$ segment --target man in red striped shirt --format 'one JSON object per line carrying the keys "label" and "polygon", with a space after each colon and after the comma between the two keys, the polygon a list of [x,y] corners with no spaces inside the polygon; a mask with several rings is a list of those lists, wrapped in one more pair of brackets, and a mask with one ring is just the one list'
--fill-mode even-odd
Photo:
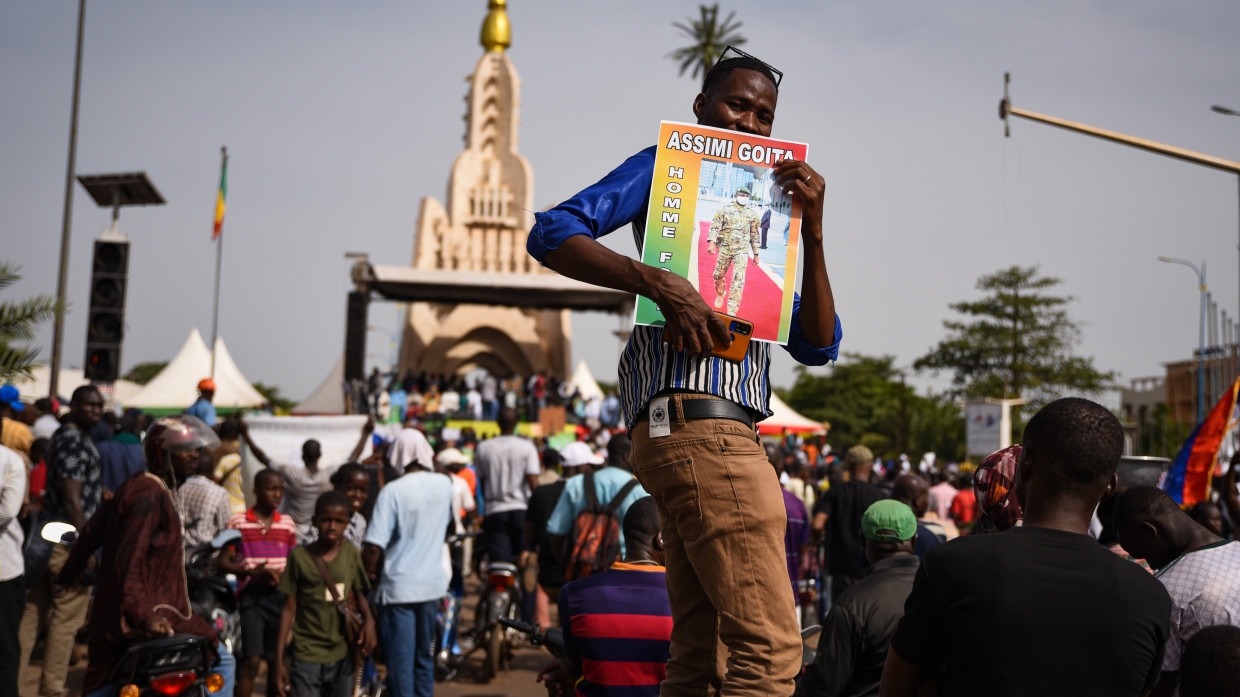
{"label": "man in red striped shirt", "polygon": [[[280,617],[286,597],[275,588],[285,568],[289,552],[296,546],[297,528],[292,518],[276,511],[285,494],[283,476],[274,470],[266,469],[258,472],[254,479],[255,506],[243,513],[233,514],[227,527],[241,531],[240,551],[230,546],[224,550],[219,562],[220,568],[237,575],[241,589],[239,601],[243,631],[236,694],[250,696],[263,659],[267,659],[271,675],[278,636]],[[266,694],[271,697],[276,694],[274,680],[269,679]]]}
{"label": "man in red striped shirt", "polygon": [[566,651],[575,665],[568,666],[558,660],[544,668],[537,680],[546,683],[549,697],[657,697],[669,657],[672,620],[663,564],[663,546],[656,504],[652,497],[643,497],[631,505],[622,522],[627,543],[625,561],[615,563],[608,571],[566,584],[559,592],[558,604]]}

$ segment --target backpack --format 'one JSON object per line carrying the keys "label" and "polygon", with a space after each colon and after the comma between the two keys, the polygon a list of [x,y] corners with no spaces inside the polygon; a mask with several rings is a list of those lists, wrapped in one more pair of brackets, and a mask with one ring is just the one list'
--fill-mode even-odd
{"label": "backpack", "polygon": [[564,576],[565,582],[587,577],[605,570],[619,558],[621,523],[617,512],[621,503],[638,482],[634,479],[625,484],[607,505],[600,505],[594,483],[594,472],[586,472],[583,476],[583,486],[587,504],[585,508],[575,519],[572,531],[571,549],[566,561]]}

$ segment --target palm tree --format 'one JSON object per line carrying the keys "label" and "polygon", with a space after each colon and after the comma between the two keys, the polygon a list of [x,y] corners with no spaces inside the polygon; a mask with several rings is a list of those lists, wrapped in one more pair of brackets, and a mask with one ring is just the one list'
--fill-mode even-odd
{"label": "palm tree", "polygon": [[[56,301],[48,296],[37,296],[21,302],[5,301],[0,302],[0,383],[8,382],[18,377],[29,377],[38,357],[39,348],[22,345],[35,339],[35,327],[40,323],[54,316],[58,311]],[[0,291],[20,280],[20,267],[8,262],[0,261]]]}
{"label": "palm tree", "polygon": [[696,79],[700,76],[704,77],[728,45],[739,46],[745,43],[746,39],[738,33],[743,23],[733,21],[735,12],[731,12],[720,24],[717,18],[719,8],[717,3],[709,6],[699,5],[700,18],[696,20],[689,18],[686,23],[673,21],[673,25],[696,43],[673,51],[669,56],[679,62],[679,73],[682,77],[688,69],[692,68],[691,77]]}

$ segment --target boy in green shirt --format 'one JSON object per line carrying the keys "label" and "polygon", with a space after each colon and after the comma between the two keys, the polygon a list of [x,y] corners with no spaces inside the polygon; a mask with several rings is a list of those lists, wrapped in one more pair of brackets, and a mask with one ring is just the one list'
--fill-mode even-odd
{"label": "boy in green shirt", "polygon": [[[352,594],[364,625],[355,643],[362,654],[368,654],[377,644],[373,619],[365,597],[369,584],[358,549],[353,544],[342,544],[351,513],[350,502],[343,492],[334,490],[322,494],[316,502],[313,524],[319,536],[315,542],[292,550],[277,589],[288,595],[281,617],[275,665],[277,689],[280,697],[349,697],[352,690],[353,663],[344,618],[336,606],[335,598],[348,599]],[[316,557],[322,561],[324,569],[336,588],[335,597],[327,585],[316,561]],[[293,641],[291,666],[285,666],[284,651],[291,633]]]}

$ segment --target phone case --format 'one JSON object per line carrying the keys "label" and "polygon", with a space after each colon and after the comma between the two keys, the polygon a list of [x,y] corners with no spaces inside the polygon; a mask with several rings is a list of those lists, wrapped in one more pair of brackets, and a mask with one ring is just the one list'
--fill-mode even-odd
{"label": "phone case", "polygon": [[733,340],[730,346],[725,349],[714,348],[712,355],[735,362],[742,361],[747,351],[753,331],[753,323],[746,320],[720,313],[715,313],[728,328]]}

